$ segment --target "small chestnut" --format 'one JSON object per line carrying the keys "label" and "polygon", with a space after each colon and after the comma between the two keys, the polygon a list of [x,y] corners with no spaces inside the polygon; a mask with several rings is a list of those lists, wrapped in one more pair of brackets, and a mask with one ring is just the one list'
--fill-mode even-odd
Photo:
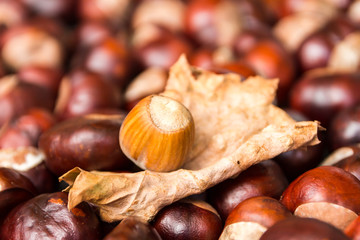
{"label": "small chestnut", "polygon": [[114,87],[115,86],[100,75],[86,70],[78,69],[74,69],[62,78],[60,85],[59,92],[55,108],[55,115],[61,119],[66,119],[71,117],[78,116],[98,111],[100,109],[118,108],[120,105],[121,96],[118,88]]}
{"label": "small chestnut", "polygon": [[120,222],[109,234],[107,234],[103,240],[136,240],[140,239],[151,240],[161,240],[161,238],[153,226],[137,217],[127,217]]}
{"label": "small chestnut", "polygon": [[323,239],[332,240],[350,240],[342,231],[338,229],[331,225],[317,219],[310,218],[290,217],[276,223],[271,227],[261,236],[260,240],[287,240],[291,239],[302,240],[325,240]]}
{"label": "small chestnut", "polygon": [[268,196],[277,199],[281,196],[282,193],[288,185],[288,181],[278,164],[272,160],[266,160],[248,168],[248,169],[241,173],[235,179],[229,179],[213,187],[208,190],[208,198],[210,203],[219,213],[224,222],[232,210],[241,202],[251,197],[262,196]]}
{"label": "small chestnut", "polygon": [[86,170],[122,170],[129,165],[130,161],[125,156],[122,152],[119,146],[119,130],[123,122],[125,115],[91,114],[82,116],[70,118],[55,125],[43,133],[40,137],[38,145],[41,150],[45,152],[46,158],[45,162],[47,166],[56,176],[60,176],[75,167],[79,167]]}
{"label": "small chestnut", "polygon": [[81,240],[85,239],[90,240],[98,240],[100,236],[100,228],[99,221],[95,213],[87,203],[83,203],[70,210],[67,208],[68,198],[68,194],[64,192],[56,192],[38,195],[13,210],[7,217],[1,227],[1,233],[0,240],[11,239],[23,240],[34,239],[53,239],[76,240]]}
{"label": "small chestnut", "polygon": [[222,227],[222,223],[220,217],[210,205],[203,201],[179,201],[181,202],[176,202],[161,209],[154,219],[152,224],[163,240],[171,239],[195,239],[193,240],[202,239],[218,239],[221,233]]}
{"label": "small chestnut", "polygon": [[0,190],[1,188],[0,195],[0,221],[1,223],[8,213],[15,207],[21,203],[26,201],[32,198],[37,195],[37,191],[29,179],[24,176],[17,171],[13,169],[2,167],[0,167]]}
{"label": "small chestnut", "polygon": [[242,202],[235,207],[230,214],[226,220],[224,229],[219,239],[253,239],[251,240],[259,239],[266,230],[277,222],[289,217],[293,216],[291,212],[283,205],[276,199],[264,196],[260,196],[247,199]]}

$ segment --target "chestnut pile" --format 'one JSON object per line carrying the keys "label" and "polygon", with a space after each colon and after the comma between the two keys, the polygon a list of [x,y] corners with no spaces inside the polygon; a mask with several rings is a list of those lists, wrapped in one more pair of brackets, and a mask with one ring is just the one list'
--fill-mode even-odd
{"label": "chestnut pile", "polygon": [[[360,0],[116,0],[0,0],[0,240],[59,239],[223,239],[360,239]],[[237,73],[243,78],[258,75],[268,78],[279,78],[276,103],[297,121],[318,120],[326,130],[318,133],[322,143],[305,149],[296,149],[252,166],[234,178],[225,181],[196,196],[192,196],[164,207],[150,223],[135,217],[129,217],[119,222],[108,223],[101,220],[96,206],[85,202],[68,211],[68,193],[63,192],[67,185],[57,178],[75,167],[90,171],[136,172],[141,170],[130,158],[129,154],[139,150],[130,144],[128,152],[122,151],[119,140],[119,131],[129,111],[147,96],[162,92],[166,85],[169,69],[183,53],[192,65],[218,73]],[[191,118],[189,122],[190,133],[183,133],[189,149],[193,138]],[[160,170],[170,171],[177,167],[160,166]],[[178,159],[180,166],[186,156]]]}

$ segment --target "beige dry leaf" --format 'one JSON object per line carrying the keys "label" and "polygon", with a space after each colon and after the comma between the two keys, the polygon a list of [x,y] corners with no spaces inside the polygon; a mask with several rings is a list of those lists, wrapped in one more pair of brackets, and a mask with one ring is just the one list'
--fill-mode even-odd
{"label": "beige dry leaf", "polygon": [[166,173],[147,171],[132,173],[89,172],[76,168],[63,175],[60,179],[69,183],[69,209],[84,201],[91,202],[99,207],[101,219],[109,222],[123,219],[128,216],[137,216],[150,221],[161,208],[187,196],[200,193],[224,180],[235,176],[252,165],[264,160],[272,158],[280,153],[306,145],[318,144],[317,133],[319,126],[318,122],[295,122],[283,111],[272,104],[278,84],[277,80],[264,79],[260,77],[251,77],[244,81],[236,74],[219,75],[191,67],[183,55],[171,69],[166,89],[162,94],[176,99],[184,104],[192,113],[195,123],[195,142],[188,161],[182,168],[176,171]]}

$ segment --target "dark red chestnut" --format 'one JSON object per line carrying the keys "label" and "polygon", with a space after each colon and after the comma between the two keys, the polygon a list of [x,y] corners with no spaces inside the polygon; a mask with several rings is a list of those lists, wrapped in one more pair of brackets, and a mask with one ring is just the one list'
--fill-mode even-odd
{"label": "dark red chestnut", "polygon": [[311,120],[316,120],[320,121],[321,125],[325,127],[328,127],[333,117],[342,110],[356,105],[360,103],[360,98],[358,93],[360,90],[359,72],[345,73],[334,73],[330,71],[322,71],[324,72],[313,71],[303,76],[292,88],[290,95],[290,107],[302,113]]}
{"label": "dark red chestnut", "polygon": [[345,109],[337,114],[332,121],[330,125],[329,132],[330,141],[332,149],[336,149],[340,147],[346,146],[358,143],[360,142],[360,104],[351,108]]}
{"label": "dark red chestnut", "polygon": [[155,229],[148,222],[144,222],[144,221],[137,217],[127,217],[120,222],[109,234],[107,234],[103,240],[136,240],[140,239],[149,240],[161,240],[161,238]]}
{"label": "dark red chestnut", "polygon": [[100,109],[116,108],[120,106],[120,96],[119,89],[98,74],[79,69],[75,69],[69,73],[62,79],[59,91],[59,95],[57,101],[55,109],[55,113],[59,118],[63,119],[95,112]]}
{"label": "dark red chestnut", "polygon": [[86,49],[87,52],[83,64],[86,69],[92,72],[96,73],[100,75],[111,82],[120,89],[126,85],[128,80],[127,78],[130,71],[130,58],[126,44],[121,41],[116,39],[112,37],[108,37],[102,41],[98,44],[89,49]]}
{"label": "dark red chestnut", "polygon": [[307,218],[291,217],[278,222],[267,230],[261,237],[260,240],[286,240],[290,239],[303,240],[321,240],[325,239],[330,240],[350,240],[342,231],[336,228],[331,225],[316,219],[311,218]]}
{"label": "dark red chestnut", "polygon": [[45,156],[43,152],[35,148],[31,147],[19,147],[21,148],[4,149],[0,150],[0,156],[1,160],[0,162],[0,166],[16,170],[17,171],[28,178],[35,187],[38,193],[50,192],[54,191],[56,186],[57,180],[55,176],[49,171],[45,165]]}
{"label": "dark red chestnut", "polygon": [[[300,175],[306,171],[311,169],[319,165],[319,164],[323,159],[324,143],[322,142],[314,146],[309,146],[305,148],[300,148],[286,152],[282,153],[274,158],[274,161],[276,161],[282,169],[284,173],[290,182]],[[284,109],[294,120],[299,121],[307,121],[310,120],[301,113],[292,109]],[[320,133],[318,133],[320,138]]]}
{"label": "dark red chestnut", "polygon": [[86,20],[102,22],[118,28],[122,26],[128,14],[131,7],[132,7],[133,1],[128,0],[116,1],[87,0],[78,0],[78,6],[79,16],[82,20]]}
{"label": "dark red chestnut", "polygon": [[114,32],[113,32],[112,28],[104,23],[95,21],[83,21],[85,22],[80,22],[76,29],[75,30],[75,45],[77,49],[88,49],[97,45],[104,41],[105,39],[110,37],[113,36]]}
{"label": "dark red chestnut", "polygon": [[239,174],[236,178],[227,180],[209,189],[208,194],[209,201],[219,213],[224,222],[226,218],[227,218],[231,211],[241,202],[251,197],[262,196],[268,196],[277,199],[281,196],[282,193],[288,185],[288,182],[284,174],[278,164],[272,160],[267,160],[251,167]]}
{"label": "dark red chestnut", "polygon": [[163,68],[167,70],[177,61],[181,54],[190,55],[193,47],[189,40],[181,33],[174,33],[166,29],[157,26],[158,30],[163,34],[156,34],[156,37],[147,38],[139,39],[141,37],[138,37],[137,42],[134,49],[137,59],[141,64],[144,68],[151,67],[158,67]]}
{"label": "dark red chestnut", "polygon": [[4,218],[12,209],[21,203],[30,199],[35,196],[37,192],[31,181],[17,171],[9,168],[0,167],[0,190],[1,188],[0,195],[0,222],[2,222]]}
{"label": "dark red chestnut", "polygon": [[36,147],[38,142],[39,136],[45,131],[55,124],[56,120],[54,115],[45,109],[39,108],[32,108],[24,114],[3,125],[0,131],[0,148],[15,148],[20,147],[31,146]]}
{"label": "dark red chestnut", "polygon": [[29,16],[28,10],[26,8],[22,3],[18,1],[8,0],[1,0],[0,3],[0,33],[4,30],[8,28],[10,28],[16,25],[23,23]]}
{"label": "dark red chestnut", "polygon": [[359,144],[355,144],[357,145],[351,145],[343,147],[341,147],[330,153],[326,158],[321,164],[321,165],[326,166],[335,166],[343,169],[349,172],[354,175],[354,176],[360,180],[360,148]]}
{"label": "dark red chestnut", "polygon": [[218,239],[221,233],[222,227],[222,223],[220,217],[210,205],[203,201],[191,201],[189,202],[176,202],[163,208],[154,218],[153,225],[163,240],[172,239],[176,239],[180,240],[184,239]]}
{"label": "dark red chestnut", "polygon": [[51,111],[53,110],[55,103],[55,97],[48,91],[44,88],[37,85],[20,81],[16,75],[8,75],[0,79],[0,110],[1,108],[0,117],[0,125],[3,125],[5,122],[22,115],[29,111],[29,109],[34,108],[42,108]]}
{"label": "dark red chestnut", "polygon": [[349,223],[356,218],[360,211],[360,182],[356,177],[344,170],[333,166],[321,166],[308,171],[304,173],[294,180],[282,194],[281,201],[294,215],[302,217],[312,217],[329,223],[341,229],[345,229]]}
{"label": "dark red chestnut", "polygon": [[289,217],[293,216],[291,212],[283,205],[276,199],[264,196],[260,196],[247,199],[242,202],[235,207],[227,218],[224,229],[219,239],[257,239],[269,228],[277,222]]}
{"label": "dark red chestnut", "polygon": [[59,69],[62,67],[65,55],[64,52],[63,43],[44,28],[40,27],[35,24],[21,25],[8,29],[2,37],[1,50],[1,56],[6,66],[14,70],[18,70],[29,65],[35,65],[52,68]]}
{"label": "dark red chestnut", "polygon": [[336,44],[340,42],[346,35],[355,30],[355,28],[348,19],[342,17],[338,17],[328,23],[321,29],[317,31],[303,41],[299,48],[297,52],[297,56],[300,66],[303,71],[327,66],[331,53]]}
{"label": "dark red chestnut", "polygon": [[65,173],[75,167],[79,167],[86,170],[120,170],[128,166],[130,162],[122,152],[119,146],[118,133],[125,115],[113,115],[91,114],[65,120],[57,124],[42,134],[39,141],[39,148],[45,152],[46,158],[46,165],[55,175],[59,176]]}
{"label": "dark red chestnut", "polygon": [[74,17],[74,12],[76,4],[76,0],[50,0],[52,1],[44,0],[23,0],[19,1],[21,2],[32,12],[37,15],[39,15],[47,17],[54,18],[65,21],[70,19]]}
{"label": "dark red chestnut", "polygon": [[277,98],[280,104],[285,104],[288,96],[288,92],[293,81],[295,77],[295,65],[293,60],[290,54],[278,43],[274,40],[262,40],[257,43],[244,57],[245,62],[247,62],[257,72],[261,75],[266,78],[279,78],[279,85],[277,93]]}
{"label": "dark red chestnut", "polygon": [[57,96],[61,79],[63,75],[63,73],[57,69],[53,69],[45,67],[39,66],[28,66],[20,69],[17,75],[21,82],[22,81],[30,83],[41,86],[47,89],[51,92],[52,92],[54,96]]}
{"label": "dark red chestnut", "polygon": [[7,217],[1,227],[1,235],[0,239],[15,239],[19,240],[38,239],[53,239],[76,240],[81,240],[85,239],[90,240],[98,240],[100,237],[99,221],[96,215],[88,204],[83,203],[70,210],[67,208],[68,198],[68,194],[63,192],[56,192],[54,193],[42,194],[26,202],[13,210]]}

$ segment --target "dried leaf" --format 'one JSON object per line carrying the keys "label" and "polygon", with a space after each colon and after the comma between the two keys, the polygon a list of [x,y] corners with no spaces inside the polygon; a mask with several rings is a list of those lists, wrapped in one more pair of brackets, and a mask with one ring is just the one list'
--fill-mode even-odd
{"label": "dried leaf", "polygon": [[201,193],[210,187],[238,174],[252,165],[264,160],[269,159],[283,152],[307,145],[318,144],[317,133],[319,126],[318,122],[296,122],[283,111],[271,104],[275,97],[278,80],[264,79],[260,77],[252,77],[242,82],[238,75],[232,74],[220,75],[190,67],[183,55],[171,69],[166,89],[162,94],[176,99],[184,104],[193,115],[196,127],[195,142],[189,159],[182,168],[176,171],[165,173],[146,171],[135,173],[88,172],[77,168],[70,171],[60,178],[70,184],[69,189],[69,209],[73,208],[82,201],[87,201],[99,206],[101,218],[109,222],[123,219],[128,216],[138,216],[145,220],[151,220],[158,211],[163,207],[190,195]]}

